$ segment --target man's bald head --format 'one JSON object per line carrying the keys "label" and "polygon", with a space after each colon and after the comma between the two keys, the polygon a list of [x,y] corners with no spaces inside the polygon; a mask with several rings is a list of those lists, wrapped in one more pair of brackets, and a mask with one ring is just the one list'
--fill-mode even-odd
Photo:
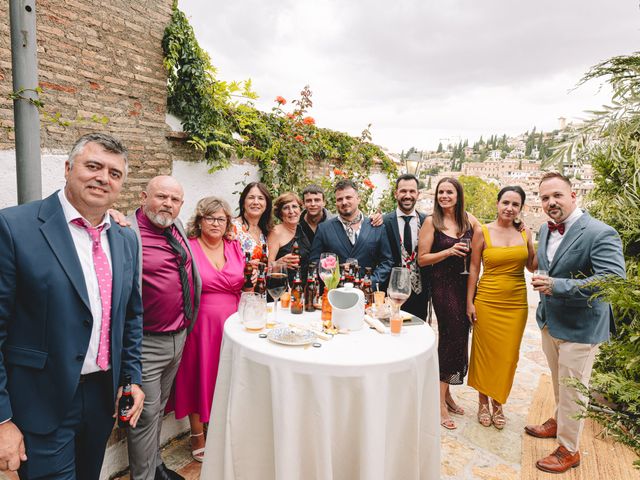
{"label": "man's bald head", "polygon": [[182,186],[175,178],[165,175],[161,175],[153,178],[149,181],[146,188],[141,194],[141,204],[143,211],[150,221],[158,228],[165,228],[170,226],[178,216],[181,208],[184,202],[184,192]]}

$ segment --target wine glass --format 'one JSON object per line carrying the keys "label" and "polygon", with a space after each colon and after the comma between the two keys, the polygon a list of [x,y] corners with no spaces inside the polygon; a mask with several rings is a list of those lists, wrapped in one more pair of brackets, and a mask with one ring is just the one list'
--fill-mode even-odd
{"label": "wine glass", "polygon": [[285,265],[274,263],[268,267],[266,283],[267,290],[268,292],[274,300],[274,319],[273,323],[276,325],[277,321],[278,303],[279,299],[288,287],[288,277]]}
{"label": "wine glass", "polygon": [[463,258],[464,270],[459,274],[463,275],[467,275],[470,273],[467,268],[468,264],[467,263],[471,253],[471,240],[468,238],[463,238],[458,241],[463,244],[467,250],[467,255]]}
{"label": "wine glass", "polygon": [[394,312],[390,321],[391,333],[394,334],[399,334],[401,329],[402,321],[400,317],[400,307],[409,297],[411,293],[411,289],[410,270],[404,267],[394,267],[391,272],[389,284],[387,291],[388,297],[394,307]]}
{"label": "wine glass", "polygon": [[331,286],[327,284],[327,280],[333,277],[338,266],[338,258],[336,254],[328,252],[323,252],[320,257],[320,262],[318,267],[319,271],[319,275],[322,280],[327,288],[331,288]]}

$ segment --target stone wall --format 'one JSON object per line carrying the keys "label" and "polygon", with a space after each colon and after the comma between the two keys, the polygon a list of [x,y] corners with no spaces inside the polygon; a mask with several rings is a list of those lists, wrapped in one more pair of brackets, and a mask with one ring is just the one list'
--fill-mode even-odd
{"label": "stone wall", "polygon": [[[165,122],[166,110],[166,75],[162,63],[161,39],[171,16],[172,0],[141,0],[134,2],[119,0],[38,0],[36,5],[39,81],[46,112],[51,115],[60,114],[61,119],[71,121],[71,125],[66,127],[44,119],[41,123],[41,144],[44,154],[65,154],[80,135],[92,131],[106,131],[122,139],[130,151],[130,171],[126,187],[118,206],[126,212],[136,205],[138,193],[149,178],[157,174],[171,172],[174,141],[166,138],[168,128]],[[0,2],[0,150],[12,151],[14,147],[12,102],[5,97],[12,91],[9,13],[9,2]],[[104,119],[109,120],[105,124],[95,120]]]}

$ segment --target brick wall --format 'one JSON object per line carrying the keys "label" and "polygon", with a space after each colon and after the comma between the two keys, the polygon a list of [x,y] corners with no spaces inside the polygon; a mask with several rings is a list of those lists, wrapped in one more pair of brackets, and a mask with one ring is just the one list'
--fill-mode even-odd
{"label": "brick wall", "polygon": [[[166,138],[166,77],[162,62],[161,38],[171,15],[171,0],[139,0],[135,2],[118,0],[40,0],[36,3],[39,80],[46,111],[51,114],[60,113],[63,119],[74,121],[71,126],[66,127],[41,119],[41,146],[46,153],[66,153],[78,136],[91,131],[106,131],[122,139],[130,151],[130,172],[126,187],[119,201],[119,208],[128,211],[136,205],[138,193],[149,178],[159,173],[170,173],[172,160],[176,154],[173,147],[177,143],[180,157],[185,158],[182,145]],[[5,97],[12,89],[10,43],[9,2],[0,2],[0,150],[14,150],[13,132],[7,128],[13,126],[12,102]],[[92,117],[109,119],[106,125],[91,121]]]}

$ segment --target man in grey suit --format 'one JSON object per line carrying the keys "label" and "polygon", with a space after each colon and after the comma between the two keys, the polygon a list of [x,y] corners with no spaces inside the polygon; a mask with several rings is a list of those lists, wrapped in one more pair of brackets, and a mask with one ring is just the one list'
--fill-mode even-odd
{"label": "man in grey suit", "polygon": [[199,305],[201,282],[184,229],[178,218],[183,203],[184,191],[178,181],[169,176],[157,176],[150,180],[145,190],[141,194],[141,207],[128,219],[139,240],[141,262],[139,272],[144,310],[143,319],[142,362],[142,388],[146,395],[143,412],[136,428],[128,432],[128,449],[132,480],[179,480],[183,477],[164,466],[159,450],[161,429],[164,410],[175,378],[188,332],[193,328]]}
{"label": "man in grey suit", "polygon": [[600,343],[608,340],[611,331],[615,331],[611,305],[599,299],[590,299],[595,289],[589,284],[595,280],[613,276],[625,278],[625,267],[620,238],[614,229],[576,208],[576,194],[572,190],[570,180],[559,173],[544,174],[539,186],[539,193],[543,209],[552,220],[541,227],[538,251],[539,269],[549,273],[534,275],[532,284],[541,297],[536,316],[538,324],[542,331],[542,347],[550,367],[557,408],[555,416],[541,425],[531,425],[524,427],[527,434],[541,438],[557,438],[559,446],[548,456],[536,462],[537,468],[546,472],[561,473],[580,464],[579,441],[584,421],[573,418],[580,410],[578,401],[585,402],[586,398],[574,388],[565,384],[565,378],[575,378],[585,385],[589,384],[592,367]]}

